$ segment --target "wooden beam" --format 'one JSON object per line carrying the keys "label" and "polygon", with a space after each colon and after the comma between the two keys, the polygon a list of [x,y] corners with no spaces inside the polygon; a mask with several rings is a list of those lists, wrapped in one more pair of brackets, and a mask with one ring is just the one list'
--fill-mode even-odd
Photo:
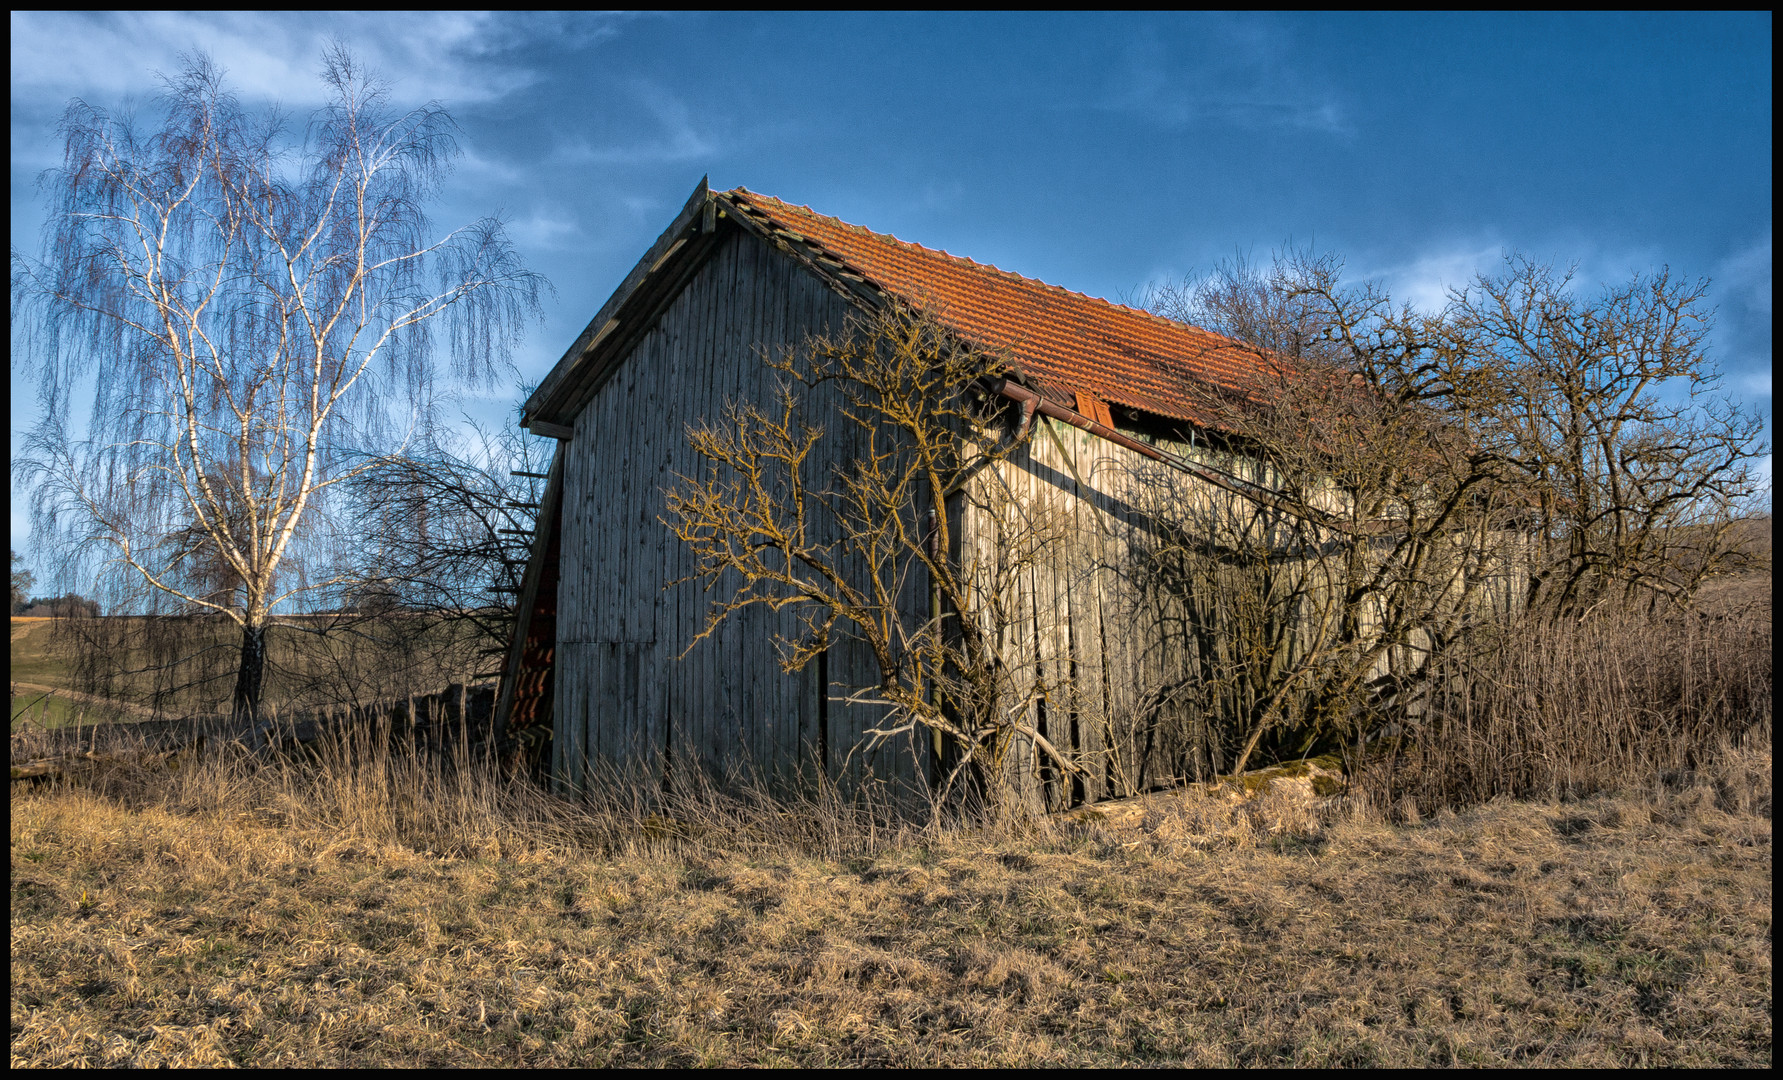
{"label": "wooden beam", "polygon": [[728,197],[720,195],[713,198],[720,204],[719,215],[728,217],[804,267],[840,295],[865,310],[876,311],[884,306],[884,297],[879,290],[864,278],[846,268],[846,264],[831,252],[813,248],[803,235],[783,228],[772,222],[759,220],[742,205],[735,203]]}
{"label": "wooden beam", "polygon": [[815,247],[801,235],[769,222],[758,221],[740,205],[709,190],[704,179],[681,212],[647,252],[525,404],[523,414],[535,431],[539,422],[566,426],[601,386],[640,336],[648,332],[655,319],[672,301],[706,257],[720,246],[723,235],[720,225],[726,218],[760,237],[816,275],[832,289],[859,306],[873,311],[885,303],[878,289],[827,250]]}
{"label": "wooden beam", "polygon": [[552,423],[535,418],[524,421],[524,426],[535,434],[563,441],[568,441],[573,438],[574,431],[572,427]]}
{"label": "wooden beam", "polygon": [[566,385],[553,404],[553,420],[568,421],[577,416],[629,355],[639,340],[652,330],[659,316],[673,303],[728,234],[721,232],[711,235],[695,234],[664,268],[647,276],[628,298],[622,310],[622,317],[610,320],[611,329],[603,332],[585,355],[585,363],[574,382]]}
{"label": "wooden beam", "polygon": [[1022,403],[1034,402],[1039,413],[1060,420],[1215,486],[1248,499],[1257,505],[1306,518],[1319,525],[1347,534],[1357,532],[1350,524],[1307,507],[1296,507],[1286,502],[1276,493],[1262,486],[1196,463],[1137,440],[1080,413],[1047,400],[1038,393],[1007,378],[998,378],[990,386],[992,392]]}
{"label": "wooden beam", "polygon": [[[619,326],[619,319],[615,317],[607,320],[581,350],[581,356],[585,358],[592,354],[598,345],[612,333]],[[683,241],[677,241],[675,247],[671,248],[670,255],[679,248]],[[667,259],[668,254],[662,258]]]}

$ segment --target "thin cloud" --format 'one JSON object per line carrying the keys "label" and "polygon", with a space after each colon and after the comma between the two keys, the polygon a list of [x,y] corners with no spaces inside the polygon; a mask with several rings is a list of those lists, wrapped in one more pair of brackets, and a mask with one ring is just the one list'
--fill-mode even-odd
{"label": "thin cloud", "polygon": [[1290,61],[1289,50],[1281,39],[1288,29],[1250,17],[1231,18],[1207,16],[1203,25],[1207,41],[1193,51],[1171,51],[1161,35],[1148,35],[1129,42],[1100,106],[1106,110],[1135,114],[1172,128],[1219,126],[1253,129],[1294,129],[1340,134],[1350,131],[1343,107],[1332,91],[1310,85],[1306,73]]}
{"label": "thin cloud", "polygon": [[581,238],[584,231],[580,223],[573,214],[536,211],[526,216],[506,223],[506,229],[511,238],[526,249],[541,249],[560,250],[571,246],[571,242]]}
{"label": "thin cloud", "polygon": [[1441,311],[1448,301],[1451,290],[1467,287],[1480,273],[1490,273],[1502,264],[1505,247],[1495,242],[1487,244],[1447,246],[1420,254],[1408,261],[1382,269],[1363,276],[1381,282],[1395,302],[1409,304],[1418,311],[1431,314]]}
{"label": "thin cloud", "polygon": [[460,155],[454,163],[454,167],[461,172],[491,183],[505,185],[523,184],[529,177],[529,171],[520,164],[488,156],[480,151],[478,147],[460,142]]}
{"label": "thin cloud", "polygon": [[719,153],[718,143],[696,121],[694,112],[676,95],[658,84],[639,81],[628,86],[628,93],[646,118],[643,125],[651,129],[641,138],[623,143],[601,145],[578,139],[560,144],[553,156],[564,163],[613,165],[670,164],[711,159]]}
{"label": "thin cloud", "polygon": [[471,12],[223,13],[135,12],[14,12],[11,17],[12,87],[16,110],[22,97],[29,110],[60,109],[70,96],[106,103],[150,89],[154,72],[176,72],[185,53],[205,51],[225,70],[232,86],[245,98],[307,108],[322,103],[327,93],[316,77],[322,51],[338,38],[390,83],[395,99],[407,105],[440,98],[460,104],[501,99],[534,83],[537,75],[523,58],[542,36],[586,46],[618,32],[619,18],[520,17]]}
{"label": "thin cloud", "polygon": [[1714,279],[1722,295],[1743,303],[1752,311],[1769,317],[1773,310],[1773,263],[1771,234],[1768,230],[1762,238],[1724,260],[1717,266]]}
{"label": "thin cloud", "polygon": [[1714,270],[1712,296],[1718,307],[1716,335],[1721,344],[1720,354],[1731,385],[1752,402],[1767,410],[1772,396],[1773,338],[1773,288],[1772,237],[1768,231],[1760,238],[1720,262]]}
{"label": "thin cloud", "polygon": [[[1449,241],[1436,244],[1406,259],[1391,262],[1351,275],[1354,280],[1380,281],[1395,301],[1409,303],[1418,310],[1434,314],[1446,304],[1450,290],[1468,287],[1478,275],[1496,276],[1506,269],[1506,258],[1516,253],[1551,263],[1560,274],[1571,270],[1570,289],[1582,295],[1592,295],[1606,287],[1624,286],[1635,274],[1648,275],[1661,270],[1663,261],[1654,250],[1635,248],[1615,250],[1559,242],[1537,247],[1523,247],[1493,238],[1486,241]],[[1688,274],[1688,268],[1672,267],[1674,279]]]}
{"label": "thin cloud", "polygon": [[[56,124],[71,98],[124,112],[147,101],[158,88],[155,75],[177,73],[189,53],[206,53],[224,72],[228,85],[250,106],[277,102],[297,120],[326,101],[328,90],[318,77],[324,50],[339,40],[390,87],[393,101],[403,107],[440,99],[455,109],[513,98],[537,83],[546,41],[554,51],[588,48],[619,33],[630,16],[592,14],[514,15],[467,12],[225,13],[135,12],[16,12],[11,15],[13,118],[11,146],[15,192],[24,177],[61,163]],[[526,179],[527,171],[466,140],[455,167],[487,184],[512,186]]]}

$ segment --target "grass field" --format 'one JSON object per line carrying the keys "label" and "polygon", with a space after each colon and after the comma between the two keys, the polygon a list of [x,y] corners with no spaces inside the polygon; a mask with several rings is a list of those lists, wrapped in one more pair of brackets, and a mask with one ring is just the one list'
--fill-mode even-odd
{"label": "grass field", "polygon": [[24,618],[15,616],[11,618],[10,637],[10,667],[12,680],[60,686],[65,685],[68,673],[66,659],[56,651],[51,640],[51,631],[55,620],[47,618]]}
{"label": "grass field", "polygon": [[[832,801],[784,804],[743,793],[684,792],[668,803],[566,802],[476,763],[452,771],[377,740],[298,761],[221,745],[168,757],[131,728],[103,729],[57,779],[11,785],[11,1061],[14,1066],[1283,1065],[1770,1066],[1772,1058],[1772,801],[1769,580],[1733,582],[1703,615],[1526,642],[1493,677],[1525,680],[1480,693],[1467,739],[1428,739],[1416,756],[1366,760],[1341,799],[1308,801],[1272,789],[1241,803],[1193,790],[1153,795],[1135,806],[1025,823],[920,825]],[[14,762],[65,749],[54,732],[14,732]],[[1589,797],[1473,800],[1505,761],[1499,792],[1594,791]],[[1380,768],[1415,759],[1421,786],[1381,784]],[[53,678],[53,657],[23,656],[15,621],[14,668]]]}
{"label": "grass field", "polygon": [[1349,1065],[1769,1066],[1771,1059],[1771,757],[1767,738],[1670,787],[1554,804],[1498,802],[1410,825],[1385,825],[1366,812],[1263,802],[1235,805],[1188,794],[1131,830],[1055,821],[1036,828],[872,833],[857,822],[826,839],[761,806],[706,811],[706,827],[538,803],[512,828],[495,792],[343,778],[223,783],[199,766],[154,783],[126,776],[109,787],[14,790],[11,811],[11,994],[13,1066],[100,1065]]}
{"label": "grass field", "polygon": [[67,692],[72,687],[66,654],[52,640],[54,619],[22,617],[11,618],[10,639],[10,730],[17,731],[26,723],[41,728],[54,728],[86,722],[106,722],[130,719],[130,711],[104,705]]}

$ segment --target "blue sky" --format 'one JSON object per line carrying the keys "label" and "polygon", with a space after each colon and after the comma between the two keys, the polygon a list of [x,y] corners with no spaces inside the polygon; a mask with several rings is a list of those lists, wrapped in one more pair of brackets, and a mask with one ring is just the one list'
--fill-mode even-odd
{"label": "blue sky", "polygon": [[[441,100],[463,125],[463,156],[434,220],[451,226],[500,209],[527,259],[558,291],[516,359],[525,381],[540,379],[706,173],[715,187],[747,186],[848,220],[1089,294],[1120,300],[1241,251],[1259,259],[1288,244],[1342,253],[1352,277],[1380,279],[1398,297],[1429,304],[1513,250],[1572,263],[1587,287],[1659,268],[1712,279],[1719,320],[1713,348],[1733,395],[1770,416],[1772,317],[1772,72],[1770,15],[934,15],[22,14],[12,13],[12,243],[33,250],[41,219],[34,178],[59,157],[54,123],[70,97],[110,107],[145,98],[184,51],[208,50],[248,101],[278,102],[299,115],[320,102],[319,53],[336,36],[389,78],[402,101]],[[30,388],[13,379],[12,442],[32,420]],[[15,491],[11,533],[18,548],[28,532]],[[512,403],[490,399],[475,407],[492,416]]]}

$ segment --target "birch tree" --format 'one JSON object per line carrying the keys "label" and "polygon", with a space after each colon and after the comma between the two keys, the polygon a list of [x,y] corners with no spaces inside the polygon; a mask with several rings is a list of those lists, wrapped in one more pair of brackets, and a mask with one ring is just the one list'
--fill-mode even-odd
{"label": "birch tree", "polygon": [[385,88],[338,45],[325,54],[320,75],[330,99],[299,131],[277,111],[243,107],[208,58],[189,59],[146,110],[150,122],[73,101],[60,122],[64,161],[40,181],[50,211],[39,258],[13,252],[14,363],[37,377],[42,411],[14,477],[29,490],[36,531],[109,595],[108,610],[172,610],[227,619],[241,636],[231,711],[252,722],[260,711],[269,627],[283,613],[317,608],[345,581],[328,569],[327,538],[352,524],[330,519],[337,486],[395,454],[426,431],[438,396],[449,382],[483,384],[502,367],[527,318],[537,312],[542,279],[526,270],[495,216],[436,237],[425,214],[456,152],[455,124],[439,104],[397,109]]}

